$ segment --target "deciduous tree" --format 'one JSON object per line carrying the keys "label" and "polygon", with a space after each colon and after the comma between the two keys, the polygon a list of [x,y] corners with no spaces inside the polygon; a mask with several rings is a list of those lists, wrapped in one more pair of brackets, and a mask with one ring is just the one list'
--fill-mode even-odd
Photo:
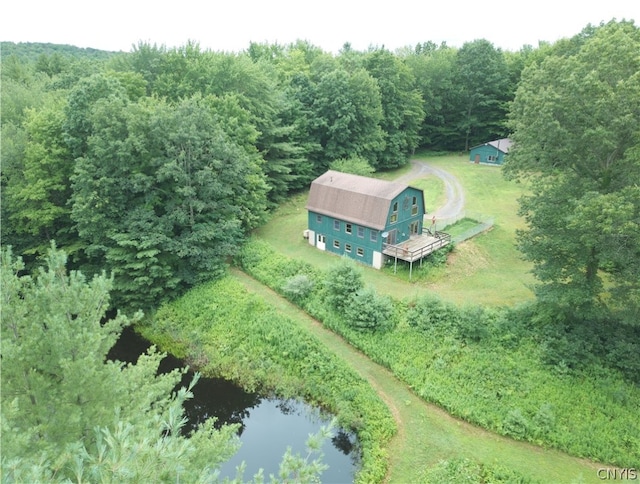
{"label": "deciduous tree", "polygon": [[458,120],[458,125],[464,137],[464,150],[468,151],[471,146],[489,140],[502,137],[506,130],[504,125],[507,109],[507,102],[512,98],[509,89],[509,74],[502,51],[496,48],[487,40],[481,39],[465,43],[457,53],[457,81],[460,86],[460,116]]}
{"label": "deciduous tree", "polygon": [[70,179],[74,164],[64,139],[63,125],[65,120],[63,102],[51,101],[41,110],[29,110],[23,125],[25,132],[24,149],[20,162],[13,158],[4,169],[6,184],[3,195],[3,201],[6,205],[5,230],[9,229],[11,236],[11,243],[17,243],[18,249],[22,254],[33,256],[43,256],[47,251],[51,240],[55,239],[66,248],[67,252],[73,252],[80,247],[79,241],[70,216],[71,210],[67,203],[71,193]]}
{"label": "deciduous tree", "polygon": [[78,159],[73,180],[73,216],[80,235],[88,244],[88,251],[98,265],[115,274],[114,294],[121,305],[147,307],[158,303],[160,299],[174,296],[186,287],[221,274],[226,260],[242,243],[245,233],[260,221],[266,207],[266,183],[256,159],[237,145],[224,131],[219,118],[209,102],[197,97],[182,101],[176,106],[150,97],[134,104],[120,98],[104,99],[93,106],[89,117],[94,135],[88,140],[86,155]]}
{"label": "deciduous tree", "polygon": [[460,86],[457,80],[456,49],[444,45],[438,46],[417,46],[415,52],[407,55],[406,60],[416,79],[416,85],[421,94],[425,116],[420,128],[420,145],[433,149],[459,150],[461,137],[456,122],[459,118]]}
{"label": "deciduous tree", "polygon": [[372,77],[376,80],[380,93],[383,116],[380,122],[384,140],[383,149],[376,156],[375,167],[379,169],[390,169],[404,165],[419,143],[419,131],[425,115],[422,106],[421,93],[417,90],[414,75],[401,59],[384,49],[377,49],[367,55],[364,62],[364,66]]}
{"label": "deciduous tree", "polygon": [[534,264],[534,273],[539,280],[538,295],[542,300],[559,305],[567,311],[584,317],[603,306],[636,324],[640,319],[640,58],[640,30],[630,21],[607,23],[576,38],[575,49],[563,49],[526,69],[511,111],[511,124],[515,146],[509,155],[506,169],[509,177],[531,180],[531,194],[521,200],[521,212],[528,224],[528,229],[519,233],[519,244],[524,256]]}
{"label": "deciduous tree", "polygon": [[377,165],[377,154],[384,149],[384,141],[383,132],[380,126],[383,116],[381,97],[377,83],[365,69],[361,68],[351,73],[339,67],[328,70],[323,69],[313,87],[313,94],[308,99],[313,116],[312,132],[323,149],[319,169],[326,169],[330,161],[355,156],[362,156],[375,166]]}

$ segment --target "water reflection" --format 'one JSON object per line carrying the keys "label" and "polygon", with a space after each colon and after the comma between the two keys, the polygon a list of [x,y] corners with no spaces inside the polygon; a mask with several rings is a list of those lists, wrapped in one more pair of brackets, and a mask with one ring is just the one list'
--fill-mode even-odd
{"label": "water reflection", "polygon": [[[194,397],[185,403],[185,416],[188,421],[183,431],[188,434],[210,417],[216,417],[217,428],[225,424],[238,424],[242,445],[239,452],[221,468],[221,477],[234,477],[238,466],[243,460],[246,464],[245,479],[251,478],[262,467],[265,476],[277,475],[280,461],[289,446],[296,453],[306,455],[306,441],[309,435],[317,433],[321,426],[329,424],[331,418],[316,408],[294,400],[262,398],[259,394],[246,392],[229,381],[212,378],[201,378],[193,390]],[[355,434],[341,429],[333,429],[333,437],[322,446],[323,462],[331,466],[322,474],[322,482],[333,483],[352,482],[359,463],[359,452]],[[126,327],[120,339],[109,353],[109,359],[135,363],[140,355],[148,349],[150,344],[131,329]],[[169,355],[160,364],[159,372],[166,372],[185,366],[183,362]],[[194,375],[190,372],[185,374],[179,386],[187,386]]]}

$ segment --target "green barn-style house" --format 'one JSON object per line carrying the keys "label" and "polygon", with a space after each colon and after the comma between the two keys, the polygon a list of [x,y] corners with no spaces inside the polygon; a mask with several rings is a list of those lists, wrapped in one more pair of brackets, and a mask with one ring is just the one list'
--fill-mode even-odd
{"label": "green barn-style house", "polygon": [[512,141],[507,138],[500,139],[488,142],[475,146],[470,149],[470,161],[478,164],[501,165],[504,163],[504,159],[512,145]]}
{"label": "green barn-style house", "polygon": [[440,232],[430,232],[431,220],[425,228],[425,210],[423,190],[403,184],[330,170],[312,181],[306,208],[308,212],[308,228],[304,234],[310,244],[321,250],[347,256],[377,269],[381,268],[386,257],[408,261],[411,265],[435,250],[450,243],[450,236]]}

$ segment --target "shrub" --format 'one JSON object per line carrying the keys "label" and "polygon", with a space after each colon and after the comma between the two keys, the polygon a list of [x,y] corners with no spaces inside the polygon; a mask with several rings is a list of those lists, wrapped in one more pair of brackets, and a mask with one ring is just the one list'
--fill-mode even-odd
{"label": "shrub", "polygon": [[508,412],[502,424],[504,434],[519,439],[524,440],[528,435],[530,431],[530,422],[518,407]]}
{"label": "shrub", "polygon": [[363,330],[382,331],[392,329],[393,325],[393,306],[389,297],[377,294],[372,288],[364,288],[359,291],[350,298],[350,302],[344,309],[345,318],[348,324],[356,329]]}
{"label": "shrub", "polygon": [[453,242],[432,253],[425,259],[426,263],[434,267],[445,265],[448,259],[448,255],[455,249],[455,245]]}
{"label": "shrub", "polygon": [[282,286],[281,290],[284,295],[296,303],[301,303],[312,291],[314,287],[314,281],[306,274],[298,274],[288,278]]}
{"label": "shrub", "polygon": [[479,306],[470,306],[461,310],[458,318],[455,319],[457,332],[459,339],[468,343],[473,342],[479,342],[487,338],[490,334],[490,317],[486,310]]}
{"label": "shrub", "polygon": [[532,420],[534,426],[534,430],[537,435],[542,436],[547,435],[554,428],[555,424],[555,415],[553,411],[552,406],[548,403],[543,403],[535,415]]}
{"label": "shrub", "polygon": [[371,166],[367,160],[358,156],[353,156],[355,157],[338,159],[330,163],[330,169],[338,171],[357,175],[368,176],[374,173],[375,169]]}
{"label": "shrub", "polygon": [[457,325],[460,317],[459,309],[452,304],[443,301],[437,297],[432,295],[422,295],[409,309],[407,313],[407,321],[410,326],[426,331],[439,327],[451,327]]}
{"label": "shrub", "polygon": [[346,258],[342,258],[340,262],[329,269],[326,276],[325,283],[327,303],[336,311],[341,312],[348,306],[351,301],[353,295],[363,288],[363,281],[361,272],[356,267],[354,262]]}

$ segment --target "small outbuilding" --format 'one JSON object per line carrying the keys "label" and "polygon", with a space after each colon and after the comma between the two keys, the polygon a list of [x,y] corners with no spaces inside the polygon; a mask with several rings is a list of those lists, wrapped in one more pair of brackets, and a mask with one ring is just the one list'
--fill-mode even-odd
{"label": "small outbuilding", "polygon": [[470,161],[479,164],[501,165],[504,163],[504,159],[512,145],[512,141],[508,138],[501,139],[488,142],[475,146],[470,149]]}
{"label": "small outbuilding", "polygon": [[328,170],[312,182],[306,207],[308,211],[308,229],[304,232],[310,244],[321,250],[347,256],[378,269],[382,267],[385,256],[408,261],[420,260],[427,255],[450,242],[450,237],[446,234],[431,232],[423,226],[425,212],[423,190],[404,184]]}

